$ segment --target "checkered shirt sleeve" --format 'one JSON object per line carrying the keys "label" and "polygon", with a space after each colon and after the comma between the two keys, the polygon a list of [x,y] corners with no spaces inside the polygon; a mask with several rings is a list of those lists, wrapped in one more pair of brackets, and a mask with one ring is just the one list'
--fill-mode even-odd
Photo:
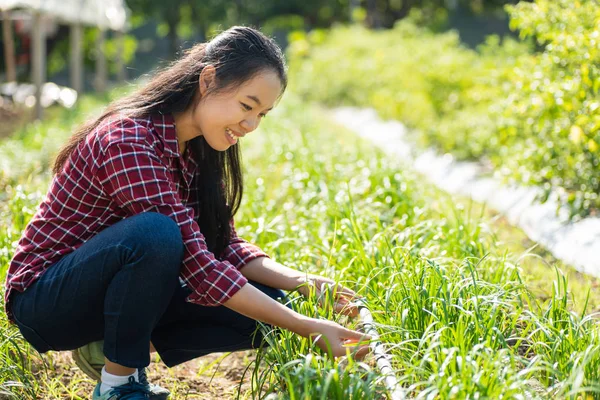
{"label": "checkered shirt sleeve", "polygon": [[264,257],[269,257],[263,250],[241,238],[237,234],[233,218],[230,222],[231,234],[230,242],[223,252],[222,258],[235,266],[238,270],[240,269],[254,259]]}

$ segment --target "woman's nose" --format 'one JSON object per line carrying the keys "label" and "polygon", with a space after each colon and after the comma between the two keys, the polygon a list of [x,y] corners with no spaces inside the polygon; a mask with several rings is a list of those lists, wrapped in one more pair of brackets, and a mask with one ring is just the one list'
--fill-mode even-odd
{"label": "woman's nose", "polygon": [[258,127],[259,123],[258,118],[252,118],[250,119],[246,119],[242,121],[241,125],[245,132],[246,133],[252,132],[254,130]]}

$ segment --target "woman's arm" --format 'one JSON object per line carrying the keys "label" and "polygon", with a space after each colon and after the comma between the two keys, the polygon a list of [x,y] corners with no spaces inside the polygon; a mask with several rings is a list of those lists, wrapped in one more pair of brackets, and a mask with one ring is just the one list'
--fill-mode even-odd
{"label": "woman's arm", "polygon": [[284,266],[266,257],[260,257],[252,260],[240,269],[240,272],[248,279],[271,287],[289,291],[295,290],[306,282],[307,275],[296,270]]}
{"label": "woman's arm", "polygon": [[248,262],[240,271],[247,279],[272,287],[289,291],[293,290],[297,290],[306,297],[313,291],[319,298],[325,290],[330,290],[335,299],[334,310],[353,317],[358,315],[358,308],[349,300],[358,296],[355,292],[343,286],[328,278],[312,274],[303,273],[280,264],[266,257],[259,257]]}
{"label": "woman's arm", "polygon": [[[344,340],[368,340],[369,336],[357,331],[350,330],[332,321],[310,318],[297,313],[284,305],[279,303],[249,284],[246,284],[223,304],[233,310],[250,318],[272,325],[287,329],[304,337],[314,337],[318,346],[323,350],[335,357],[346,355],[348,350],[344,345]],[[356,358],[361,358],[368,353],[369,348],[366,344],[353,349]]]}

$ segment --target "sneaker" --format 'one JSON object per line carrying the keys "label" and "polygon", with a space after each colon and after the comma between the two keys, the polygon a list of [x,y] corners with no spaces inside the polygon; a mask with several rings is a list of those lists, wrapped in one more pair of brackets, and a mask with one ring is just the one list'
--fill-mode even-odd
{"label": "sneaker", "polygon": [[103,366],[104,368],[105,360],[103,350],[103,341],[95,341],[72,351],[72,357],[76,364],[81,370],[83,372],[91,378],[97,381],[101,381],[101,373]]}
{"label": "sneaker", "polygon": [[134,377],[129,377],[129,382],[126,384],[114,387],[102,395],[100,395],[100,391],[101,383],[98,383],[93,392],[92,400],[146,400],[150,399],[150,393],[146,385],[143,385],[135,381]]}
{"label": "sneaker", "polygon": [[138,376],[139,382],[147,387],[150,392],[150,400],[167,400],[170,394],[170,391],[160,386],[149,383],[147,377],[146,368],[138,369]]}
{"label": "sneaker", "polygon": [[[103,341],[95,341],[72,351],[72,356],[77,366],[87,375],[91,378],[97,381],[101,381],[101,373],[105,363],[103,349]],[[141,384],[146,385],[150,393],[149,400],[167,400],[170,393],[168,390],[158,385],[150,384],[148,381],[145,367],[140,369],[138,369],[138,377]]]}

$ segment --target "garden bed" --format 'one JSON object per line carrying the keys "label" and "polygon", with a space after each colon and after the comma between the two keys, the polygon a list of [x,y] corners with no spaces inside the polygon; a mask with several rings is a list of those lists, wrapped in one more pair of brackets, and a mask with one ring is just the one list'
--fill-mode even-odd
{"label": "garden bed", "polygon": [[[377,329],[390,354],[392,368],[408,397],[511,397],[550,398],[572,393],[595,393],[599,380],[600,340],[588,308],[597,303],[595,295],[585,304],[585,286],[570,286],[559,270],[541,275],[549,290],[545,299],[534,295],[523,271],[523,253],[510,250],[498,237],[495,226],[472,203],[457,201],[423,181],[422,177],[332,121],[322,109],[304,103],[291,91],[259,129],[241,141],[246,173],[246,196],[237,219],[238,234],[257,244],[278,261],[298,270],[335,277],[367,299]],[[381,398],[387,393],[381,374],[374,368],[373,360],[329,359],[309,341],[284,330],[279,337],[268,336],[272,345],[247,360],[245,396],[318,399]],[[2,188],[5,196],[0,202],[0,223],[8,229],[0,233],[0,269],[6,267],[20,233],[44,195],[50,178],[46,164],[39,164],[39,153],[58,148],[72,129],[63,117],[17,134],[21,141],[7,140],[0,143],[0,151],[12,158],[9,166],[21,162],[21,169],[8,168]],[[80,398],[84,382],[74,379],[65,383],[63,372],[73,367],[66,359],[43,357],[50,362],[44,375],[31,367],[41,360],[1,317],[0,382],[19,381],[23,387],[2,385],[22,399],[39,398],[50,392],[61,398]],[[331,308],[317,307],[318,299],[290,295],[293,307],[307,316],[332,319],[355,328],[359,322],[332,314]],[[191,363],[182,375],[199,373],[198,365]],[[25,357],[10,357],[19,350]],[[169,380],[171,388],[181,384]]]}

